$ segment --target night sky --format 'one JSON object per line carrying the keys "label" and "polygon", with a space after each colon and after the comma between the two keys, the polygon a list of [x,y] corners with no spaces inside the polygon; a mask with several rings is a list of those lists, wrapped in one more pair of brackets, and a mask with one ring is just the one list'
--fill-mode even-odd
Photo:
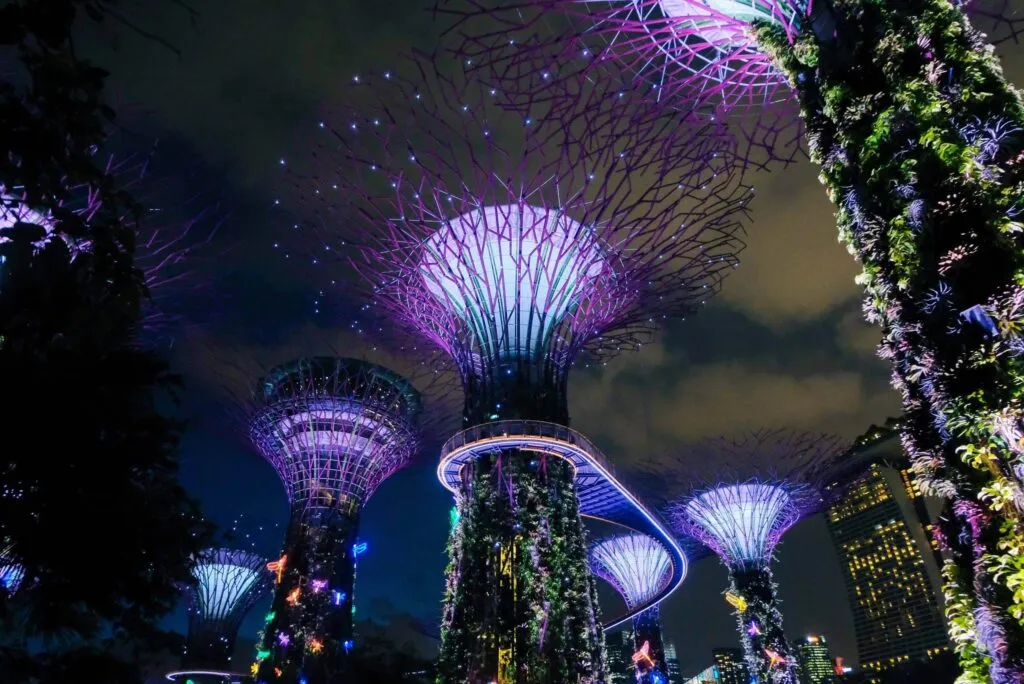
{"label": "night sky", "polygon": [[[344,314],[313,313],[314,287],[271,245],[287,239],[291,221],[272,210],[280,158],[302,152],[319,105],[334,98],[355,73],[386,67],[411,46],[431,47],[439,29],[421,0],[341,2],[330,0],[188,0],[200,13],[194,21],[167,1],[136,15],[180,51],[181,55],[123,30],[91,32],[83,40],[95,60],[112,72],[111,90],[131,114],[130,124],[141,136],[159,138],[172,164],[186,165],[195,182],[219,197],[226,220],[194,269],[201,294],[188,304],[205,324],[174,342],[173,361],[188,383],[183,410],[193,423],[183,446],[183,479],[214,520],[225,524],[239,514],[284,521],[288,509],[276,475],[238,434],[236,413],[224,387],[239,358],[276,362],[330,348],[357,356],[362,352]],[[640,353],[620,357],[600,371],[574,370],[570,399],[573,426],[594,440],[620,469],[636,459],[667,453],[691,439],[766,425],[834,432],[850,438],[899,411],[897,397],[888,386],[886,365],[873,355],[877,333],[861,321],[855,262],[837,242],[831,208],[811,164],[803,162],[788,170],[754,178],[757,194],[741,267],[727,278],[722,293],[698,315],[676,324]],[[429,622],[439,615],[450,496],[435,480],[437,444],[432,444],[416,464],[389,479],[364,508],[361,533],[370,546],[359,566],[356,617],[388,622],[408,615]],[[855,641],[839,567],[820,516],[797,525],[780,546],[776,568],[788,635],[824,632],[838,655],[855,665]],[[709,666],[711,647],[737,645],[733,616],[720,594],[726,583],[726,571],[712,557],[694,565],[684,585],[662,606],[666,636],[676,643],[685,674]],[[1014,44],[1001,49],[1009,80],[1024,84],[1024,49]],[[184,629],[180,614],[169,624]],[[606,614],[620,610],[610,602]]]}

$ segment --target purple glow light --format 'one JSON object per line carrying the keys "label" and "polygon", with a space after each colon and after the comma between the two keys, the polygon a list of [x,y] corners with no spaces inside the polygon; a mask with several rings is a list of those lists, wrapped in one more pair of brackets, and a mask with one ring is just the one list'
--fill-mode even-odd
{"label": "purple glow light", "polygon": [[735,564],[754,567],[770,558],[781,536],[801,517],[799,508],[790,504],[792,500],[785,485],[750,483],[724,486],[706,491],[695,496],[685,504],[685,513],[693,523],[691,528],[700,530],[699,539],[722,557]]}
{"label": "purple glow light", "polygon": [[290,503],[319,504],[358,510],[386,478],[410,461],[419,446],[413,423],[420,410],[419,395],[406,380],[382,366],[350,359],[318,357],[298,361],[272,370],[264,381],[260,406],[250,428],[251,439],[264,457],[278,471]]}
{"label": "purple glow light", "polygon": [[775,548],[784,533],[802,518],[820,510],[827,505],[826,488],[846,445],[837,437],[786,430],[759,430],[731,439],[706,440],[679,457],[677,465],[689,482],[689,490],[677,498],[668,511],[678,534],[694,538],[715,552],[731,570],[763,569],[769,565]]}
{"label": "purple glow light", "polygon": [[[418,339],[425,339],[450,356],[466,380],[493,371],[486,359],[528,358],[553,368],[554,384],[583,351],[599,359],[639,347],[663,321],[692,314],[712,295],[735,264],[746,206],[752,195],[734,161],[735,140],[722,125],[695,115],[680,122],[630,121],[627,102],[607,98],[582,109],[579,129],[615,121],[599,146],[575,137],[578,130],[502,109],[485,86],[434,75],[436,65],[416,63],[422,78],[361,78],[351,99],[366,105],[332,113],[317,133],[325,138],[316,153],[314,177],[296,181],[305,207],[313,208],[314,264],[331,266],[324,279],[341,284],[329,256],[357,252],[350,260],[363,277],[373,303]],[[333,220],[340,210],[350,219]]]}
{"label": "purple glow light", "polygon": [[640,534],[627,534],[599,540],[589,548],[589,559],[593,573],[613,586],[623,598],[630,610],[637,606],[648,602],[664,590],[672,575],[671,560],[665,548],[652,537]]}

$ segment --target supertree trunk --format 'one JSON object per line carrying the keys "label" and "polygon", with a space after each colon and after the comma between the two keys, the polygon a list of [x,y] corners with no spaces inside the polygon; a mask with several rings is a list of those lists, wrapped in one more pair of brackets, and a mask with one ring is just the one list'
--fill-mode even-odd
{"label": "supertree trunk", "polygon": [[560,459],[516,450],[478,460],[467,480],[461,501],[459,521],[453,529],[439,668],[438,684],[458,684],[496,681],[523,684],[603,681],[603,647],[596,606],[596,587],[586,562],[586,544],[570,466]]}
{"label": "supertree trunk", "polygon": [[760,682],[775,684],[796,684],[797,680],[795,669],[796,660],[785,637],[777,599],[776,588],[770,569],[766,567],[761,569],[730,571],[731,592],[741,603],[737,606],[737,622],[748,670]]}
{"label": "supertree trunk", "polygon": [[285,546],[280,577],[258,655],[260,678],[269,681],[284,677],[284,681],[296,682],[303,678],[310,684],[332,684],[340,674],[345,652],[351,645],[352,634],[355,543],[358,526],[358,509],[315,506],[294,511]]}
{"label": "supertree trunk", "polygon": [[213,624],[198,629],[182,659],[182,668],[191,669],[200,667],[214,669],[228,670],[230,666],[230,660],[235,648],[235,638],[229,635],[238,631],[236,626],[233,631],[224,630],[219,624]]}
{"label": "supertree trunk", "polygon": [[[634,648],[638,650],[642,649],[645,643],[648,644],[649,659],[653,662],[653,667],[639,668],[639,674],[638,681],[643,684],[647,684],[658,681],[667,681],[667,668],[665,662],[663,645],[661,636],[660,615],[660,608],[656,606],[639,614],[632,620]],[[655,670],[661,675],[660,679],[656,679],[653,670]]]}
{"label": "supertree trunk", "polygon": [[1017,92],[1006,83],[992,51],[958,8],[942,0],[871,1],[837,0],[829,6],[816,4],[810,27],[790,42],[780,30],[760,24],[756,36],[789,78],[799,97],[812,159],[823,167],[820,177],[836,207],[841,239],[862,263],[867,318],[883,325],[882,354],[892,360],[894,384],[901,392],[908,421],[904,441],[924,487],[955,501],[955,537],[968,540],[945,569],[948,616],[966,681],[1024,682],[1024,596],[1013,593],[1024,581],[1024,534],[1021,527],[1022,354],[1024,350],[1024,254],[1021,231],[1024,110]]}

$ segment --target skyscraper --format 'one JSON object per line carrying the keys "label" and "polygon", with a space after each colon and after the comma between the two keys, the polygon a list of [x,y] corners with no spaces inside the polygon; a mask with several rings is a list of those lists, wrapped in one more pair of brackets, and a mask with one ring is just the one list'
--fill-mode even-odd
{"label": "skyscraper", "polygon": [[869,672],[880,672],[913,660],[928,659],[950,647],[942,615],[938,553],[926,534],[938,512],[938,504],[923,497],[909,473],[909,466],[895,430],[875,428],[859,440],[848,460],[850,470],[845,471],[843,478],[856,478],[843,497],[827,511],[826,520],[842,566],[854,622],[861,668]]}
{"label": "skyscraper", "polygon": [[824,636],[820,635],[808,635],[804,640],[796,643],[796,651],[801,684],[831,684],[834,676],[834,664],[831,657],[830,649]]}
{"label": "skyscraper", "polygon": [[635,680],[634,668],[632,662],[632,655],[634,651],[633,635],[630,629],[622,629],[614,632],[605,634],[605,643],[610,684],[632,684]]}
{"label": "skyscraper", "polygon": [[663,646],[665,662],[669,684],[680,684],[682,681],[682,676],[674,643],[671,641],[663,640]]}
{"label": "skyscraper", "polygon": [[749,677],[747,668],[745,663],[743,650],[738,648],[714,648],[711,653],[718,672],[720,684],[747,684]]}

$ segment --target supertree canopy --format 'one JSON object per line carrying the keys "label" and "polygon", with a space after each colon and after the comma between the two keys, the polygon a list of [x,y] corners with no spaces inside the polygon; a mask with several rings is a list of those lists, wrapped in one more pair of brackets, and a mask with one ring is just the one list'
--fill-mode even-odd
{"label": "supertree canopy", "polygon": [[596,682],[604,677],[594,580],[589,572],[574,480],[576,469],[549,449],[531,449],[529,438],[497,446],[476,429],[499,435],[535,434],[538,442],[568,423],[567,371],[578,358],[599,359],[639,346],[663,319],[691,314],[714,292],[724,272],[734,265],[749,189],[739,184],[729,139],[715,122],[694,116],[686,121],[631,121],[625,99],[609,93],[579,105],[579,117],[570,126],[547,126],[543,119],[511,113],[496,105],[496,93],[425,59],[414,62],[411,79],[389,72],[372,79],[360,77],[347,101],[365,104],[333,112],[320,124],[325,141],[317,147],[315,177],[299,180],[305,206],[319,207],[316,263],[355,244],[357,268],[372,288],[372,301],[410,332],[448,354],[462,377],[466,431],[443,454],[471,451],[475,458],[461,469],[458,519],[452,534],[440,658],[441,681]]}
{"label": "supertree canopy", "polygon": [[[174,311],[174,301],[197,284],[193,269],[198,253],[208,245],[215,232],[220,218],[215,203],[205,204],[201,197],[183,197],[186,191],[167,179],[152,176],[149,155],[141,157],[131,156],[120,159],[110,156],[105,161],[104,172],[118,192],[130,192],[140,204],[124,208],[116,220],[133,232],[133,244],[120,247],[131,250],[134,267],[146,289],[146,300],[142,302],[141,327],[145,333],[164,332],[171,323],[180,322],[182,317]],[[70,188],[71,199],[54,209],[36,209],[19,189],[6,190],[0,186],[0,246],[11,242],[14,229],[33,231],[30,243],[35,254],[57,238],[65,245],[73,262],[82,254],[92,254],[95,248],[94,236],[90,234],[90,223],[97,214],[106,210],[99,192],[89,187]],[[5,256],[0,253],[0,284],[1,288]]]}
{"label": "supertree canopy", "polygon": [[[590,565],[594,574],[611,584],[630,608],[645,603],[658,594],[669,580],[671,574],[670,557],[664,546],[652,537],[639,534],[625,534],[601,539],[591,544],[589,551]],[[633,659],[638,681],[648,684],[667,683],[668,677],[661,636],[660,608],[656,605],[634,617],[632,621],[634,646],[637,654]]]}
{"label": "supertree canopy", "polygon": [[196,561],[193,569],[194,583],[184,587],[188,602],[189,627],[182,662],[182,671],[169,674],[168,679],[183,682],[198,676],[196,672],[207,674],[218,672],[228,675],[233,670],[231,660],[239,627],[246,614],[270,589],[272,582],[264,567],[268,559],[251,551],[231,548],[211,548],[204,551]]}
{"label": "supertree canopy", "polygon": [[[883,326],[881,353],[892,361],[894,386],[901,392],[907,419],[903,440],[924,488],[951,501],[949,522],[941,540],[949,552],[944,571],[947,613],[967,681],[1018,681],[1024,678],[1024,597],[1014,590],[1024,579],[1024,532],[1018,523],[1024,499],[1021,390],[1024,251],[1021,247],[1020,198],[1024,189],[1024,109],[1018,92],[1006,82],[992,48],[967,18],[995,26],[1000,37],[1017,37],[1021,25],[1009,3],[857,0],[795,1],[628,0],[594,3],[571,0],[529,0],[496,12],[475,4],[461,16],[490,15],[504,19],[499,28],[475,29],[460,21],[467,54],[501,66],[503,87],[534,66],[548,76],[526,80],[525,90],[564,71],[597,77],[600,69],[630,67],[649,77],[655,100],[688,110],[696,104],[759,105],[744,111],[755,118],[789,104],[763,106],[795,94],[812,160],[821,165],[820,179],[836,207],[840,238],[862,264],[866,318]],[[555,39],[518,40],[516,29],[526,25],[538,37],[551,16],[570,17]]]}
{"label": "supertree canopy", "polygon": [[24,578],[24,568],[18,561],[14,553],[14,549],[13,544],[7,542],[5,543],[0,543],[0,586],[7,596],[11,595],[17,591],[21,584]]}
{"label": "supertree canopy", "polygon": [[380,484],[412,459],[418,448],[416,421],[421,410],[420,395],[406,379],[384,367],[356,359],[313,356],[274,369],[262,379],[251,405],[250,435],[254,445],[279,474],[293,511],[282,555],[267,565],[277,584],[253,672],[259,679],[268,681],[284,675],[286,681],[333,682],[345,652],[352,648],[353,592],[357,557],[367,546],[356,539],[360,510]]}
{"label": "supertree canopy", "polygon": [[716,553],[728,570],[731,584],[725,597],[736,610],[739,631],[749,671],[761,682],[796,683],[796,658],[785,638],[776,590],[770,567],[775,548],[785,532],[803,518],[822,509],[827,504],[826,487],[829,472],[845,449],[835,437],[766,429],[737,438],[703,442],[679,459],[678,467],[688,490],[668,508],[678,534],[696,539]]}

